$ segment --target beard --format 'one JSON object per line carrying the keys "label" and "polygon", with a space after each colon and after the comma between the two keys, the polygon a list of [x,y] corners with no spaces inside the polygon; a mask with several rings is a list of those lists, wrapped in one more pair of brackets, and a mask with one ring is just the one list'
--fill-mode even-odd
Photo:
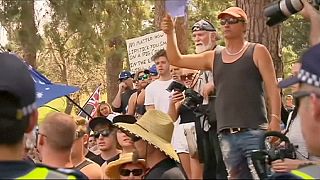
{"label": "beard", "polygon": [[196,52],[198,54],[212,49],[213,47],[213,43],[211,39],[211,36],[209,36],[209,40],[208,44],[204,45],[203,41],[201,45],[196,45],[195,53]]}

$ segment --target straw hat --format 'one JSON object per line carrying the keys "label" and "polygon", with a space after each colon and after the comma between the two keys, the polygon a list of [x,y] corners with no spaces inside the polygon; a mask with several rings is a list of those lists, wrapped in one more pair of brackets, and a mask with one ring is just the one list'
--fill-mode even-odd
{"label": "straw hat", "polygon": [[141,163],[144,167],[145,165],[145,160],[141,159],[135,159],[133,153],[124,153],[126,154],[121,154],[119,159],[111,162],[106,166],[106,175],[111,179],[120,179],[119,169],[121,165],[128,163]]}
{"label": "straw hat", "polygon": [[171,158],[178,162],[179,162],[179,158],[172,145],[171,146],[171,141],[174,127],[173,123],[169,115],[157,110],[148,110],[137,122],[133,124],[123,123],[115,123],[114,125],[127,131],[143,139],[157,148]]}

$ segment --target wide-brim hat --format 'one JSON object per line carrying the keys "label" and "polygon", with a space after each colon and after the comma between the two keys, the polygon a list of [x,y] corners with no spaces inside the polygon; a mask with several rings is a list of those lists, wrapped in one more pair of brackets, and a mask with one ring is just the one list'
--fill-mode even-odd
{"label": "wide-brim hat", "polygon": [[303,83],[320,88],[320,44],[319,44],[312,47],[306,51],[303,55],[301,59],[301,68],[297,76],[293,76],[284,80],[278,83],[280,88],[285,88],[298,83]]}
{"label": "wide-brim hat", "polygon": [[148,110],[137,122],[133,124],[123,123],[115,123],[114,125],[127,131],[141,138],[149,143],[163,152],[172,159],[178,162],[180,162],[177,154],[171,144],[171,142],[174,126],[172,120],[169,115],[157,110]]}
{"label": "wide-brim hat", "polygon": [[106,174],[108,178],[113,179],[120,179],[119,169],[121,165],[129,163],[139,163],[145,166],[145,160],[143,159],[135,159],[133,153],[127,153],[123,154],[120,154],[120,155],[119,159],[116,160],[109,163],[106,167],[106,169],[105,174]]}

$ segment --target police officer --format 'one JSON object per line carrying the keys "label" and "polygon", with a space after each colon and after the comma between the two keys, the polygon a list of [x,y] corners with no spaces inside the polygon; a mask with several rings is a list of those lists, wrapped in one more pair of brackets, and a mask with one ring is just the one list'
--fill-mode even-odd
{"label": "police officer", "polygon": [[77,178],[87,179],[80,174],[74,173],[73,170],[60,169],[56,169],[41,165],[34,164],[27,161],[23,161],[24,148],[23,141],[24,133],[28,133],[32,131],[37,121],[38,115],[35,102],[36,95],[34,82],[30,75],[27,67],[17,56],[7,53],[1,53],[0,58],[0,133],[0,178],[9,179],[59,179],[79,179]]}

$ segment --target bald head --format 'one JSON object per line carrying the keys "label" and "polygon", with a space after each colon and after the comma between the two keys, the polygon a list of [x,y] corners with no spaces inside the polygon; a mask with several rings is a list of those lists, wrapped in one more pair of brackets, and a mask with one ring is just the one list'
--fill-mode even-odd
{"label": "bald head", "polygon": [[48,146],[54,150],[63,151],[71,150],[71,148],[75,138],[75,134],[77,126],[72,116],[68,115],[64,113],[56,112],[49,114],[42,123],[41,123],[39,128],[41,133],[46,134]]}

